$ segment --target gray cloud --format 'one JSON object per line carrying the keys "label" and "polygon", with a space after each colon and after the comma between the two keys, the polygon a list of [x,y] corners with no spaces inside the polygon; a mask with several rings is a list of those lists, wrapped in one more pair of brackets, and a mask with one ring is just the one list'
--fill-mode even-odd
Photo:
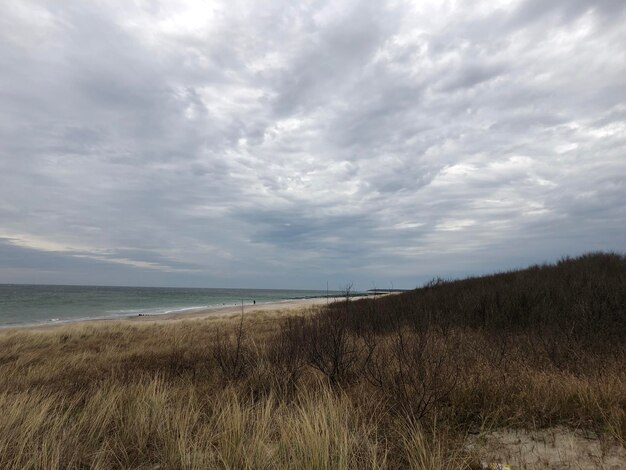
{"label": "gray cloud", "polygon": [[322,1],[304,4],[278,0],[264,4],[184,2],[49,2],[33,0],[5,4],[0,24],[0,210],[0,282],[34,282],[324,288],[326,279],[338,286],[354,280],[361,289],[390,282],[410,288],[431,277],[487,272],[599,249],[625,251],[622,229],[626,226],[626,57],[626,11],[622,1],[474,2],[471,6],[429,2]]}

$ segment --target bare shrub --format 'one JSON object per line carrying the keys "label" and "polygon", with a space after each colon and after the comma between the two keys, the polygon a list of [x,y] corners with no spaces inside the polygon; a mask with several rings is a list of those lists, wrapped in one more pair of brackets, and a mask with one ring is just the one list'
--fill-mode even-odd
{"label": "bare shrub", "polygon": [[355,378],[355,368],[358,364],[363,348],[357,338],[350,334],[345,319],[345,314],[333,312],[336,314],[316,316],[307,320],[303,329],[305,353],[307,362],[310,366],[318,370],[325,375],[332,384],[336,384],[340,382],[349,382]]}
{"label": "bare shrub", "polygon": [[243,323],[243,314],[238,327],[234,334],[225,333],[219,329],[216,333],[213,345],[213,357],[225,380],[230,381],[234,381],[243,378],[249,371],[251,363],[251,350],[245,342]]}
{"label": "bare shrub", "polygon": [[306,355],[305,346],[306,336],[305,319],[300,317],[289,317],[280,325],[280,330],[269,344],[266,351],[267,360],[271,365],[274,371],[273,379],[278,389],[278,395],[291,396],[295,391],[306,363]]}
{"label": "bare shrub", "polygon": [[450,339],[431,332],[409,333],[400,329],[391,339],[370,351],[365,368],[367,380],[386,394],[397,407],[419,419],[423,417],[435,406],[442,405],[456,385],[457,373],[453,359],[454,348]]}

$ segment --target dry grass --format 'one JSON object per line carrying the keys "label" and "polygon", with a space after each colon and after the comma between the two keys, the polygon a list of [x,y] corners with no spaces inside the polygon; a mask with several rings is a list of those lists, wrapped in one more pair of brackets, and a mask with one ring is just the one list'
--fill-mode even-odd
{"label": "dry grass", "polygon": [[626,375],[623,363],[605,364],[602,371],[590,376],[578,376],[558,370],[535,370],[528,362],[509,367],[505,374],[489,362],[479,336],[459,333],[458,386],[437,407],[438,421],[430,415],[417,419],[366,380],[334,387],[316,370],[307,366],[291,389],[266,353],[276,333],[261,319],[251,318],[244,324],[245,342],[253,365],[243,378],[228,380],[214,362],[214,341],[216,329],[228,327],[231,334],[237,331],[237,321],[191,321],[179,323],[78,325],[45,331],[4,332],[0,337],[0,468],[170,468],[464,468],[477,460],[477,453],[466,449],[466,429],[489,420],[493,428],[564,424],[594,428],[623,437],[623,411],[626,400]]}
{"label": "dry grass", "polygon": [[[594,462],[602,466],[604,457],[624,455],[608,450],[626,443],[626,348],[620,343],[594,348],[592,341],[576,341],[550,330],[551,343],[526,326],[501,330],[437,321],[413,321],[406,309],[428,316],[420,302],[410,303],[396,296],[382,301],[402,309],[388,311],[381,301],[352,302],[330,308],[317,307],[281,318],[273,311],[251,315],[240,325],[238,317],[162,322],[112,322],[70,325],[46,330],[0,331],[0,468],[395,468],[440,469],[473,468],[485,456],[512,456],[514,451],[491,453],[488,445],[499,432],[506,437],[520,429],[549,435],[551,429],[574,430],[596,436],[602,452]],[[621,296],[605,301],[594,293],[596,305],[623,305]],[[494,319],[500,314],[491,307],[483,305]],[[613,323],[624,311],[610,311]],[[380,321],[382,311],[389,324]]]}
{"label": "dry grass", "polygon": [[252,317],[245,322],[246,345],[255,364],[246,376],[234,381],[226,380],[214,361],[214,341],[216,330],[229,327],[230,334],[237,331],[237,319],[148,324],[123,322],[75,325],[41,331],[4,331],[0,336],[0,468],[242,468],[391,468],[402,466],[417,468],[440,468],[443,461],[457,462],[462,443],[443,440],[423,430],[420,423],[387,413],[386,405],[376,397],[354,396],[367,391],[333,389],[320,375],[309,369],[291,390],[265,356],[274,334],[263,318]]}

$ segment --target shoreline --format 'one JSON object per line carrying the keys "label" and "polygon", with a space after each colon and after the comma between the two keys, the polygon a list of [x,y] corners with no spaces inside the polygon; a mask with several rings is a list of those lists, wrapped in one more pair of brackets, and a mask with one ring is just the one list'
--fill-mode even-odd
{"label": "shoreline", "polygon": [[[172,312],[161,314],[142,314],[135,316],[123,318],[133,321],[166,321],[190,319],[199,319],[209,317],[215,317],[232,316],[241,314],[242,309],[242,305],[230,305],[226,306],[220,306],[213,308],[203,308],[191,311]],[[270,311],[280,311],[298,309],[309,306],[322,305],[326,305],[327,297],[321,298],[289,299],[264,303],[248,304],[243,304],[244,315]],[[328,297],[329,304],[334,302],[341,297]],[[350,299],[352,300],[359,299],[364,297],[359,297]]]}
{"label": "shoreline", "polygon": [[[71,326],[106,324],[113,322],[165,322],[200,319],[213,317],[217,318],[234,316],[241,313],[242,305],[230,305],[222,306],[193,308],[186,310],[175,311],[164,313],[144,313],[111,317],[85,318],[73,320],[67,320],[42,324],[31,324],[0,326],[0,334],[21,331],[28,331],[35,330],[39,331]],[[335,297],[321,297],[297,299],[288,299],[263,303],[251,304],[243,304],[244,315],[270,311],[281,312],[300,309],[308,307],[329,304],[344,299],[336,295]],[[349,298],[353,301],[370,297],[365,295]]]}

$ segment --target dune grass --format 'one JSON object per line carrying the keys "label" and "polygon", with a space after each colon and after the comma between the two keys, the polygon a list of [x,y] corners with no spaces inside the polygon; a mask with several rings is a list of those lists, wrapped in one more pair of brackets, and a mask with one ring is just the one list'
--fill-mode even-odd
{"label": "dune grass", "polygon": [[483,457],[474,437],[498,429],[550,429],[556,426],[588,432],[612,445],[625,446],[626,426],[626,260],[620,255],[597,254],[518,272],[454,282],[437,281],[415,291],[373,300],[349,301],[280,316],[266,312],[239,317],[159,322],[111,322],[77,324],[43,330],[7,330],[0,332],[0,468],[414,468],[418,469],[475,468]]}

